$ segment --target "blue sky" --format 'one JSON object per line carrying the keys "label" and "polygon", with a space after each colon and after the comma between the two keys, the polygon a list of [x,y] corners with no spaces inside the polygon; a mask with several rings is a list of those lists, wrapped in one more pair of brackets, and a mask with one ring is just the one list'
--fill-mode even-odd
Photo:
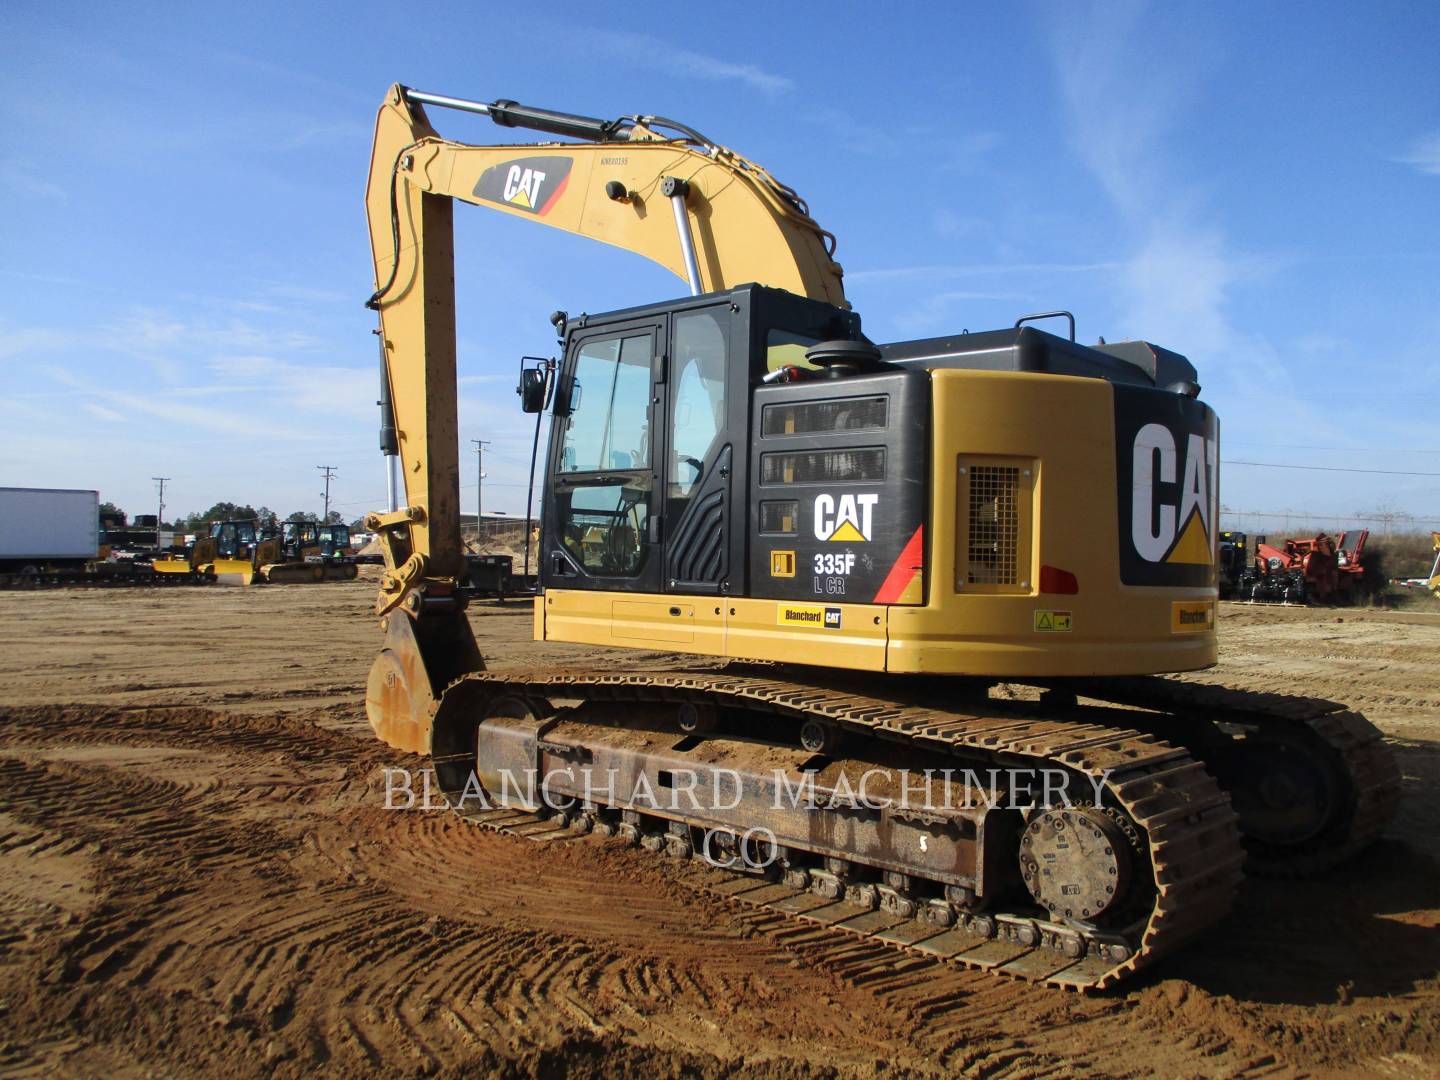
{"label": "blue sky", "polygon": [[[338,466],[333,499],[347,518],[381,506],[385,484],[376,442],[375,359],[363,195],[374,112],[390,82],[483,101],[498,98],[603,117],[646,112],[678,118],[764,164],[807,198],[818,221],[837,234],[849,297],[876,341],[999,327],[1032,310],[1073,309],[1081,339],[1143,337],[1189,355],[1221,420],[1225,460],[1433,474],[1429,476],[1225,466],[1221,498],[1229,508],[1346,514],[1385,509],[1440,520],[1440,513],[1440,99],[1440,6],[1432,4],[974,5],[781,4],[670,7],[554,3],[503,16],[490,5],[178,5],[9,2],[0,8],[6,62],[0,70],[0,365],[5,369],[0,485],[93,487],[134,514],[154,508],[153,475],[171,476],[166,503],[177,514],[227,499],[287,511],[319,508],[319,464]],[[552,352],[551,310],[599,311],[681,294],[679,280],[633,256],[476,208],[457,212],[461,439],[488,438],[486,508],[522,510],[530,433],[512,390],[519,355]],[[504,142],[511,133],[477,118],[439,112],[441,133],[472,142]],[[464,454],[465,510],[473,510],[474,454]]]}

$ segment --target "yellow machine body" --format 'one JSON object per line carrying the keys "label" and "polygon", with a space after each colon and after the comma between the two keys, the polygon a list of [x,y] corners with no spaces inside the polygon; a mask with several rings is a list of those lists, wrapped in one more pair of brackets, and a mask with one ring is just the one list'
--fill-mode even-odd
{"label": "yellow machine body", "polygon": [[[808,603],[769,599],[675,596],[551,588],[537,599],[536,639],[650,649],[881,672],[1030,677],[1137,674],[1190,670],[1212,665],[1217,655],[1214,585],[1188,588],[1126,587],[1120,581],[1115,431],[1109,383],[1089,378],[973,371],[932,371],[932,441],[926,536],[930,537],[924,601],[879,605]],[[1012,587],[968,585],[966,470],[975,463],[999,460],[1017,464],[1026,483],[1018,509],[1016,557],[1023,569]],[[1065,594],[1042,593],[1042,566],[1072,574],[1078,591]],[[839,607],[841,630],[806,619],[806,608]]]}

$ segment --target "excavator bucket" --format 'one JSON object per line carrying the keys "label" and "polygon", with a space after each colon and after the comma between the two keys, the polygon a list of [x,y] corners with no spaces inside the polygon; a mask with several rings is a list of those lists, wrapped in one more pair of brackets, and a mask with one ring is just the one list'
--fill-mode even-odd
{"label": "excavator bucket", "polygon": [[414,619],[401,609],[388,614],[381,622],[385,633],[384,646],[371,667],[366,687],[366,712],[377,737],[394,748],[417,753],[429,753],[433,713],[445,687],[464,674],[485,670],[485,666],[463,611]]}

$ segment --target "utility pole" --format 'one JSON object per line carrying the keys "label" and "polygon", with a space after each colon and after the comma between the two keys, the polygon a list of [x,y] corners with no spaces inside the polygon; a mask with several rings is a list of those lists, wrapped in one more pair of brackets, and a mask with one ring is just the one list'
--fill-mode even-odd
{"label": "utility pole", "polygon": [[321,522],[322,524],[328,522],[330,499],[330,482],[336,471],[336,467],[327,465],[323,466],[316,466],[317,469],[322,471],[324,476],[325,487],[323,495],[324,499],[324,510]]}
{"label": "utility pole", "polygon": [[157,483],[158,492],[157,530],[163,525],[164,515],[164,490],[166,482],[173,478],[161,477],[151,477]]}
{"label": "utility pole", "polygon": [[476,541],[478,546],[481,536],[481,516],[483,508],[483,450],[485,446],[489,445],[490,441],[486,440],[472,439],[471,441],[475,444],[477,453],[477,504]]}

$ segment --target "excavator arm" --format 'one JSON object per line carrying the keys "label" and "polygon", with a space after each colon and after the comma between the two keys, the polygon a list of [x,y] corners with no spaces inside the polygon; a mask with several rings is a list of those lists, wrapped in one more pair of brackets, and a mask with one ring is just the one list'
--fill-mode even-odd
{"label": "excavator arm", "polygon": [[[761,167],[677,122],[640,116],[607,121],[531,108],[507,101],[485,104],[426,94],[395,84],[378,113],[366,200],[377,286],[368,304],[379,313],[384,398],[391,412],[382,423],[382,449],[398,457],[404,488],[393,497],[402,505],[370,516],[366,525],[379,533],[386,564],[376,608],[387,633],[387,645],[371,674],[367,701],[372,721],[393,743],[418,745],[423,717],[449,679],[483,666],[463,616],[456,585],[465,568],[459,528],[459,474],[454,305],[453,206],[458,199],[636,252],[674,272],[697,294],[753,281],[845,307],[841,267],[833,260],[834,238],[811,218],[802,199]],[[584,141],[476,147],[442,139],[430,125],[425,105],[485,114],[501,127],[521,127]],[[417,733],[408,737],[393,728],[401,717]]]}

